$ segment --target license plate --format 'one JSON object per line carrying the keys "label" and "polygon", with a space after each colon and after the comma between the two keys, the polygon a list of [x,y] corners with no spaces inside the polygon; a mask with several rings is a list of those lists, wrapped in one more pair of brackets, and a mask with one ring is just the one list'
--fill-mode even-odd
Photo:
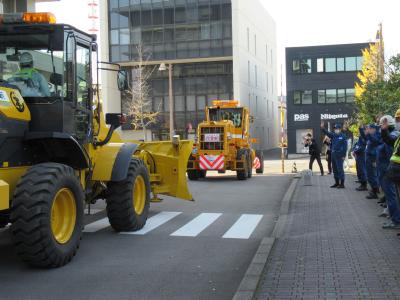
{"label": "license plate", "polygon": [[207,142],[220,142],[220,134],[205,134],[204,141]]}

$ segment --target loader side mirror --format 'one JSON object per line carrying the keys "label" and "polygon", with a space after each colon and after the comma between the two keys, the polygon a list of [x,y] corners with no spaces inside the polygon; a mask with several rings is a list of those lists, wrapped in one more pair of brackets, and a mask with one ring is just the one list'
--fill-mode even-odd
{"label": "loader side mirror", "polygon": [[126,120],[126,118],[123,114],[119,113],[107,113],[105,117],[107,126],[108,125],[110,125],[115,129],[119,127],[124,124],[125,124]]}
{"label": "loader side mirror", "polygon": [[124,91],[128,89],[128,76],[127,71],[123,70],[119,70],[121,71],[118,71],[117,80],[117,85],[120,92]]}

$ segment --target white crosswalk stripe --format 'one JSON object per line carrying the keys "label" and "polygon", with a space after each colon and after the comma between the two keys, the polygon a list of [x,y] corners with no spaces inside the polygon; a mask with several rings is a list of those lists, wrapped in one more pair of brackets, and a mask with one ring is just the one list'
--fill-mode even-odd
{"label": "white crosswalk stripe", "polygon": [[162,225],[179,215],[182,212],[161,212],[153,216],[147,220],[146,225],[141,230],[134,232],[121,232],[121,234],[136,235],[144,235]]}
{"label": "white crosswalk stripe", "polygon": [[89,224],[85,226],[84,231],[82,232],[89,233],[93,233],[103,229],[109,227],[110,225],[108,218],[104,218]]}
{"label": "white crosswalk stripe", "polygon": [[[220,233],[224,239],[249,239],[263,218],[263,215],[257,214],[242,214],[230,228],[222,235],[223,232]],[[196,237],[207,228],[212,225],[215,221],[223,215],[222,213],[202,213],[197,216],[169,235],[171,236],[192,237]],[[128,235],[146,235],[172,220],[183,213],[181,212],[175,212],[163,211],[154,215],[148,219],[145,226],[141,230],[134,232],[122,232],[119,234]],[[94,233],[109,227],[110,226],[108,218],[106,217],[85,226],[84,233]],[[177,221],[171,226],[176,226]]]}
{"label": "white crosswalk stripe", "polygon": [[220,213],[202,213],[194,219],[170,235],[173,236],[178,236],[195,237],[215,221],[223,214]]}
{"label": "white crosswalk stripe", "polygon": [[243,214],[234,224],[223,236],[223,238],[240,239],[248,239],[251,235],[261,220],[263,216],[264,215],[257,215]]}

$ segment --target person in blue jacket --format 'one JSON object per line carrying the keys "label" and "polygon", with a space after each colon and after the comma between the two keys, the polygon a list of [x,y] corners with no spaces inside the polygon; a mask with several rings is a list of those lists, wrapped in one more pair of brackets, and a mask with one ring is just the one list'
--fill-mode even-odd
{"label": "person in blue jacket", "polygon": [[367,126],[366,130],[361,130],[360,133],[367,140],[366,153],[366,167],[367,179],[371,189],[369,195],[365,198],[370,199],[378,199],[379,189],[379,182],[377,166],[377,148],[382,142],[380,131],[380,127],[375,124],[371,124]]}
{"label": "person in blue jacket", "polygon": [[[355,158],[356,163],[357,177],[360,184],[360,186],[355,190],[360,191],[364,191],[368,190],[367,187],[366,163],[365,158],[366,140],[362,137],[361,132],[358,139],[353,148],[353,155]],[[359,128],[359,133],[362,129],[363,128]]]}
{"label": "person in blue jacket", "polygon": [[346,137],[342,132],[342,124],[334,124],[334,132],[331,132],[325,129],[325,123],[322,121],[321,126],[322,132],[326,135],[331,139],[332,163],[333,171],[335,180],[335,184],[330,187],[333,188],[345,188],[344,184],[345,182],[345,175],[343,166],[347,151],[347,141]]}
{"label": "person in blue jacket", "polygon": [[400,229],[400,208],[397,196],[395,183],[386,176],[390,161],[394,151],[393,144],[390,142],[396,140],[400,137],[400,132],[395,129],[396,123],[394,118],[389,115],[381,117],[380,123],[383,142],[377,149],[377,165],[381,187],[384,193],[390,217],[390,221],[382,225],[384,229]]}

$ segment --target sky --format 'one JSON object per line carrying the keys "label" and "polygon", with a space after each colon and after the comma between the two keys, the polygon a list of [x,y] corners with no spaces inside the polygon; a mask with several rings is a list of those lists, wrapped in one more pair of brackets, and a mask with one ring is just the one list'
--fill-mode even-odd
{"label": "sky", "polygon": [[[385,40],[385,50],[387,58],[400,52],[400,19],[399,15],[400,9],[400,1],[396,0],[290,0],[258,0],[263,3],[270,14],[275,20],[277,25],[278,45],[278,65],[284,64],[285,47],[367,42],[374,40],[379,23],[383,22],[383,32]],[[37,11],[50,11],[55,13],[58,22],[70,24],[86,31],[92,26],[88,18],[89,12],[88,0],[62,0],[58,2],[38,4]],[[255,0],[238,0],[250,2]]]}

